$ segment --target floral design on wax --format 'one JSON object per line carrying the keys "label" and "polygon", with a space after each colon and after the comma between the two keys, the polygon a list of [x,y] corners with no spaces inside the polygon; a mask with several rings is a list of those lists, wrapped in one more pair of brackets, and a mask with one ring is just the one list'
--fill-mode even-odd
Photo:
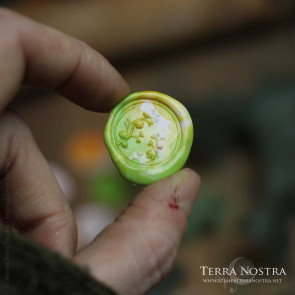
{"label": "floral design on wax", "polygon": [[[128,147],[128,142],[131,138],[135,139],[137,144],[139,144],[142,142],[142,138],[145,138],[145,134],[142,130],[136,133],[136,129],[143,129],[146,124],[150,128],[154,123],[152,118],[145,112],[143,112],[143,116],[133,121],[131,121],[127,118],[124,123],[125,127],[125,130],[121,130],[118,134],[121,139],[118,143],[124,149]],[[150,136],[150,139],[147,145],[150,149],[146,153],[146,157],[151,161],[155,160],[159,150],[160,150],[164,147],[159,142],[165,138],[161,137],[160,139],[160,134],[158,133]],[[143,153],[138,153],[139,157]]]}

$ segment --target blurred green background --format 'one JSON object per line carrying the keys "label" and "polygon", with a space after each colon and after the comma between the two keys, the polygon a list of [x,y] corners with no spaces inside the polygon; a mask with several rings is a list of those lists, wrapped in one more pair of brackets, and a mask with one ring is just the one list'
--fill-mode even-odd
{"label": "blurred green background", "polygon": [[[2,5],[7,5],[23,14],[83,40],[107,57],[126,79],[134,91],[153,90],[165,93],[181,101],[191,113],[195,128],[195,139],[187,166],[196,169],[203,179],[200,195],[189,221],[186,236],[174,268],[169,276],[149,294],[209,294],[230,294],[233,286],[235,294],[295,294],[295,98],[295,1],[287,0],[125,0],[77,0],[73,1],[29,0],[25,1],[0,1]],[[49,161],[75,213],[79,229],[79,247],[83,247],[122,210],[141,188],[128,183],[119,176],[103,144],[103,131],[108,115],[91,113],[72,104],[50,91],[22,88],[11,106],[18,111],[30,126],[41,149]],[[200,266],[228,267],[233,260],[240,257],[246,257],[258,267],[284,267],[287,273],[281,283],[235,286],[204,282]]]}

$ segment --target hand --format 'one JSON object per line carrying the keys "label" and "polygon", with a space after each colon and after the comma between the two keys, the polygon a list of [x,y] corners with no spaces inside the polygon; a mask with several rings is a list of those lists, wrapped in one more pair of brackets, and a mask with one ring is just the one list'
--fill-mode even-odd
{"label": "hand", "polygon": [[67,97],[73,102],[92,111],[108,111],[119,100],[128,94],[130,90],[127,84],[111,65],[99,54],[84,43],[43,25],[39,24],[6,9],[0,9],[0,138],[1,145],[0,154],[0,179],[1,209],[5,222],[9,221],[19,232],[73,259],[77,264],[89,266],[91,272],[94,277],[104,282],[122,294],[142,294],[160,281],[170,269],[174,260],[186,227],[187,217],[190,213],[199,190],[199,176],[191,170],[185,169],[174,175],[147,187],[134,200],[125,211],[88,246],[76,254],[76,225],[71,211],[56,180],[52,174],[44,158],[38,149],[28,128],[22,120],[14,113],[5,109],[6,104],[11,100],[21,84],[50,88]]}

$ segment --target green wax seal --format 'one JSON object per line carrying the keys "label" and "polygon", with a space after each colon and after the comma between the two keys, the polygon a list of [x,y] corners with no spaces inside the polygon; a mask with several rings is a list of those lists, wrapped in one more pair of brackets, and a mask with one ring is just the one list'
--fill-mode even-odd
{"label": "green wax seal", "polygon": [[186,161],[189,155],[193,139],[193,126],[191,118],[185,107],[179,102],[171,97],[161,93],[150,91],[144,91],[130,94],[116,105],[112,111],[106,125],[104,135],[105,143],[110,153],[112,159],[122,176],[131,182],[137,184],[146,185],[168,176],[176,172],[182,168]]}

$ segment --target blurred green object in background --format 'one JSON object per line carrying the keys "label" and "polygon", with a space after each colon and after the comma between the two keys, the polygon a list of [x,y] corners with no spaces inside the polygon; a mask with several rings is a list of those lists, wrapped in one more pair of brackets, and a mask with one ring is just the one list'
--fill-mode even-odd
{"label": "blurred green object in background", "polygon": [[210,191],[210,188],[203,186],[200,191],[199,196],[195,205],[188,220],[188,225],[187,230],[185,235],[185,239],[188,240],[194,238],[199,238],[203,236],[212,234],[218,230],[222,225],[226,215],[230,214],[230,209],[229,205],[223,197],[222,195],[219,195],[214,192]]}
{"label": "blurred green object in background", "polygon": [[91,179],[86,182],[86,188],[89,193],[90,198],[94,201],[103,203],[103,204],[115,209],[120,210],[127,206],[131,199],[135,194],[136,188],[123,179],[116,171],[110,171],[108,172],[102,172],[93,175]]}

